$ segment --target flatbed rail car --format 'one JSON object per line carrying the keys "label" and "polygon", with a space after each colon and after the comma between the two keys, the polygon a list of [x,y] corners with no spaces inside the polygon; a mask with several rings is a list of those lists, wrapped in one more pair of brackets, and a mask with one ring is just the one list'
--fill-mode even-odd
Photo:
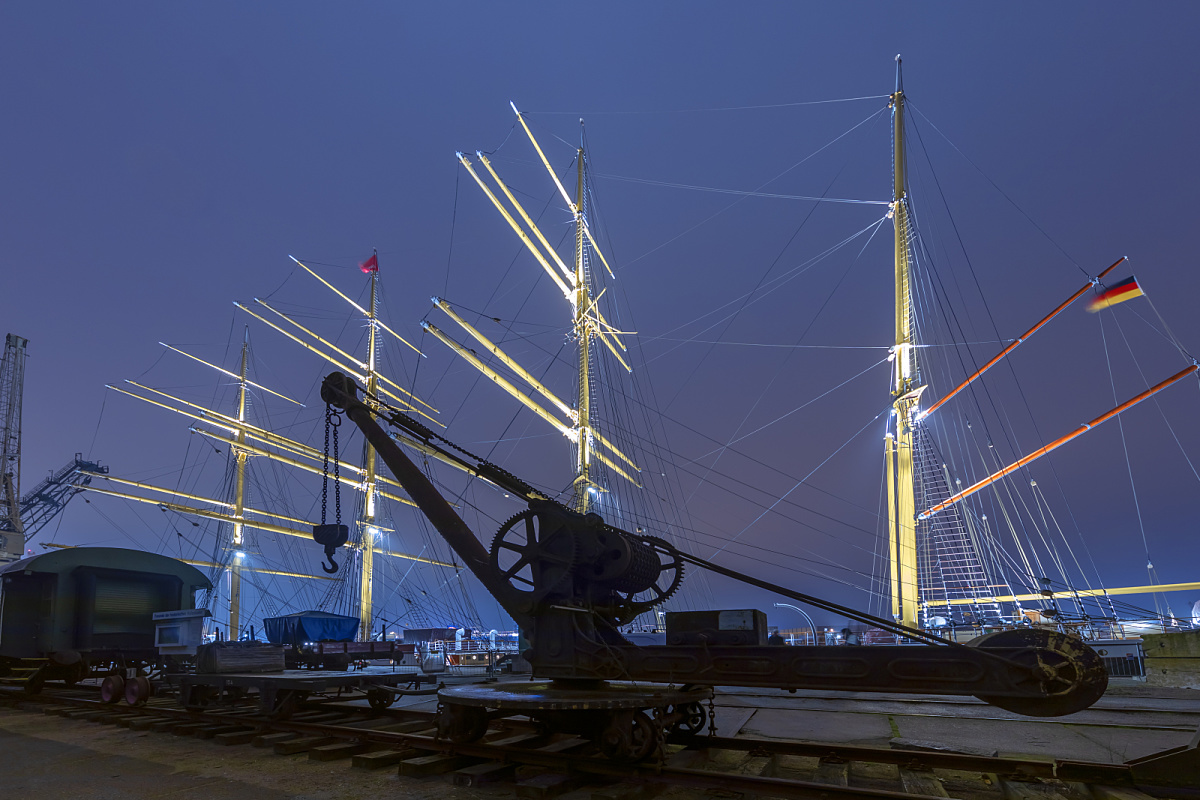
{"label": "flatbed rail car", "polygon": [[195,591],[212,589],[209,580],[196,568],[166,556],[136,550],[102,547],[72,547],[27,557],[0,567],[0,680],[36,692],[46,680],[61,680],[70,684],[89,677],[123,674],[128,670],[146,671],[163,661],[156,648],[153,613],[194,609]]}
{"label": "flatbed rail car", "polygon": [[421,690],[422,683],[433,683],[436,679],[416,673],[410,669],[402,671],[386,667],[368,667],[356,671],[291,670],[269,673],[200,673],[169,676],[168,683],[178,685],[180,704],[189,709],[199,709],[224,702],[236,702],[250,694],[257,694],[261,712],[280,718],[286,718],[311,696],[335,694],[340,699],[353,699],[363,695],[373,709],[380,710],[389,706],[402,694],[436,694],[437,688]]}
{"label": "flatbed rail car", "polygon": [[345,670],[353,663],[372,661],[390,661],[400,666],[406,659],[409,664],[415,664],[412,658],[416,651],[416,645],[391,641],[374,641],[358,642],[324,641],[320,642],[305,643],[289,648],[285,653],[285,660],[289,668],[297,668],[306,667],[311,669],[319,667],[329,670]]}

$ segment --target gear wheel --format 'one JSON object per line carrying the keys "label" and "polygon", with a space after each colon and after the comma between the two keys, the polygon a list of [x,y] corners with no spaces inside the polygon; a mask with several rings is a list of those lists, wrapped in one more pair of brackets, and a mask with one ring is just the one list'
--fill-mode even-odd
{"label": "gear wheel", "polygon": [[527,510],[514,515],[501,526],[493,541],[490,553],[491,566],[522,600],[533,603],[539,602],[552,592],[558,591],[569,585],[577,557],[577,540],[566,519],[549,508]]}
{"label": "gear wheel", "polygon": [[[638,615],[666,601],[678,590],[682,582],[684,573],[684,563],[675,547],[666,541],[658,537],[642,535],[634,537],[637,542],[650,548],[659,559],[659,568],[658,577],[650,588],[641,592],[629,594],[618,592],[620,600],[615,609],[614,620],[617,624],[625,624],[631,621]],[[649,594],[645,599],[635,599],[637,594]],[[669,576],[666,587],[661,586],[664,576]],[[663,561],[665,555],[669,560]]]}

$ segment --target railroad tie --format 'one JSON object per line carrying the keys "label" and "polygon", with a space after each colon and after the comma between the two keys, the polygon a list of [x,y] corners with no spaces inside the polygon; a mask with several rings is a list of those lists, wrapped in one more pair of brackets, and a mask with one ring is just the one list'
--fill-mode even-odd
{"label": "railroad tie", "polygon": [[465,767],[456,771],[452,775],[452,781],[455,786],[468,787],[477,787],[503,780],[511,779],[515,775],[517,764],[502,762],[486,762]]}
{"label": "railroad tie", "polygon": [[937,778],[932,770],[915,769],[900,766],[899,773],[901,782],[905,791],[910,794],[943,797],[949,796],[940,779]]}
{"label": "railroad tie", "polygon": [[305,752],[311,749],[311,748],[335,743],[337,740],[331,737],[309,736],[278,742],[273,745],[273,752],[278,755],[288,755]]}
{"label": "railroad tie", "polygon": [[849,786],[849,762],[842,759],[822,757],[819,762],[814,778],[815,782],[844,787]]}
{"label": "railroad tie", "polygon": [[423,751],[409,748],[400,750],[382,750],[363,753],[352,757],[352,767],[371,770],[397,765],[404,760],[420,756]]}
{"label": "railroad tie", "polygon": [[433,754],[404,760],[398,764],[398,775],[406,777],[422,777],[450,772],[478,762],[479,759],[463,756],[440,754]]}
{"label": "railroad tie", "polygon": [[194,736],[199,739],[211,739],[222,734],[240,732],[246,730],[246,726],[234,725],[209,725],[196,730]]}
{"label": "railroad tie", "polygon": [[1067,796],[1061,792],[1053,785],[1037,780],[1018,780],[1007,778],[1002,778],[1000,784],[1004,794],[1005,800],[1068,800]]}
{"label": "railroad tie", "polygon": [[575,789],[583,785],[590,779],[586,776],[546,772],[518,782],[515,787],[517,797],[526,798],[533,800],[547,800]]}
{"label": "railroad tie", "polygon": [[154,732],[172,732],[175,728],[188,723],[175,719],[168,719],[166,720],[160,720],[152,723],[145,729]]}
{"label": "railroad tie", "polygon": [[299,738],[300,735],[294,732],[279,732],[259,735],[252,740],[252,745],[259,748],[268,747],[273,747],[275,743],[283,742]]}
{"label": "railroad tie", "polygon": [[1117,787],[1101,785],[1094,785],[1090,787],[1095,800],[1154,800],[1151,796],[1136,789],[1125,787]]}
{"label": "railroad tie", "polygon": [[214,741],[219,745],[227,746],[249,744],[255,739],[258,734],[255,730],[245,730],[220,734],[214,737]]}
{"label": "railroad tie", "polygon": [[308,751],[308,759],[315,761],[333,761],[351,757],[366,751],[369,746],[363,742],[353,741],[349,742],[342,742],[319,746],[312,748]]}

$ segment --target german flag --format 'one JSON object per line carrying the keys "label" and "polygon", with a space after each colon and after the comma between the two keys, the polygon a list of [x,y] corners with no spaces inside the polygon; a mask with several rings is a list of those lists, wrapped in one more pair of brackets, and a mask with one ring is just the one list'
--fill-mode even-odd
{"label": "german flag", "polygon": [[1143,292],[1137,282],[1136,277],[1132,276],[1109,287],[1094,297],[1088,306],[1087,311],[1094,313],[1100,310],[1137,297],[1143,296]]}

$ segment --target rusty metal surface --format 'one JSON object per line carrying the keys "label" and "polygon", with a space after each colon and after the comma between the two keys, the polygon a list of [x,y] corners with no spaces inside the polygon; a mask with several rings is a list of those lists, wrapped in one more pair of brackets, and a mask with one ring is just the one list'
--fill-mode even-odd
{"label": "rusty metal surface", "polygon": [[442,688],[437,695],[443,703],[515,711],[585,710],[613,710],[653,708],[697,702],[709,699],[711,689],[689,689],[673,688],[660,684],[609,682],[583,687],[572,687],[545,681],[527,683],[470,685]]}

